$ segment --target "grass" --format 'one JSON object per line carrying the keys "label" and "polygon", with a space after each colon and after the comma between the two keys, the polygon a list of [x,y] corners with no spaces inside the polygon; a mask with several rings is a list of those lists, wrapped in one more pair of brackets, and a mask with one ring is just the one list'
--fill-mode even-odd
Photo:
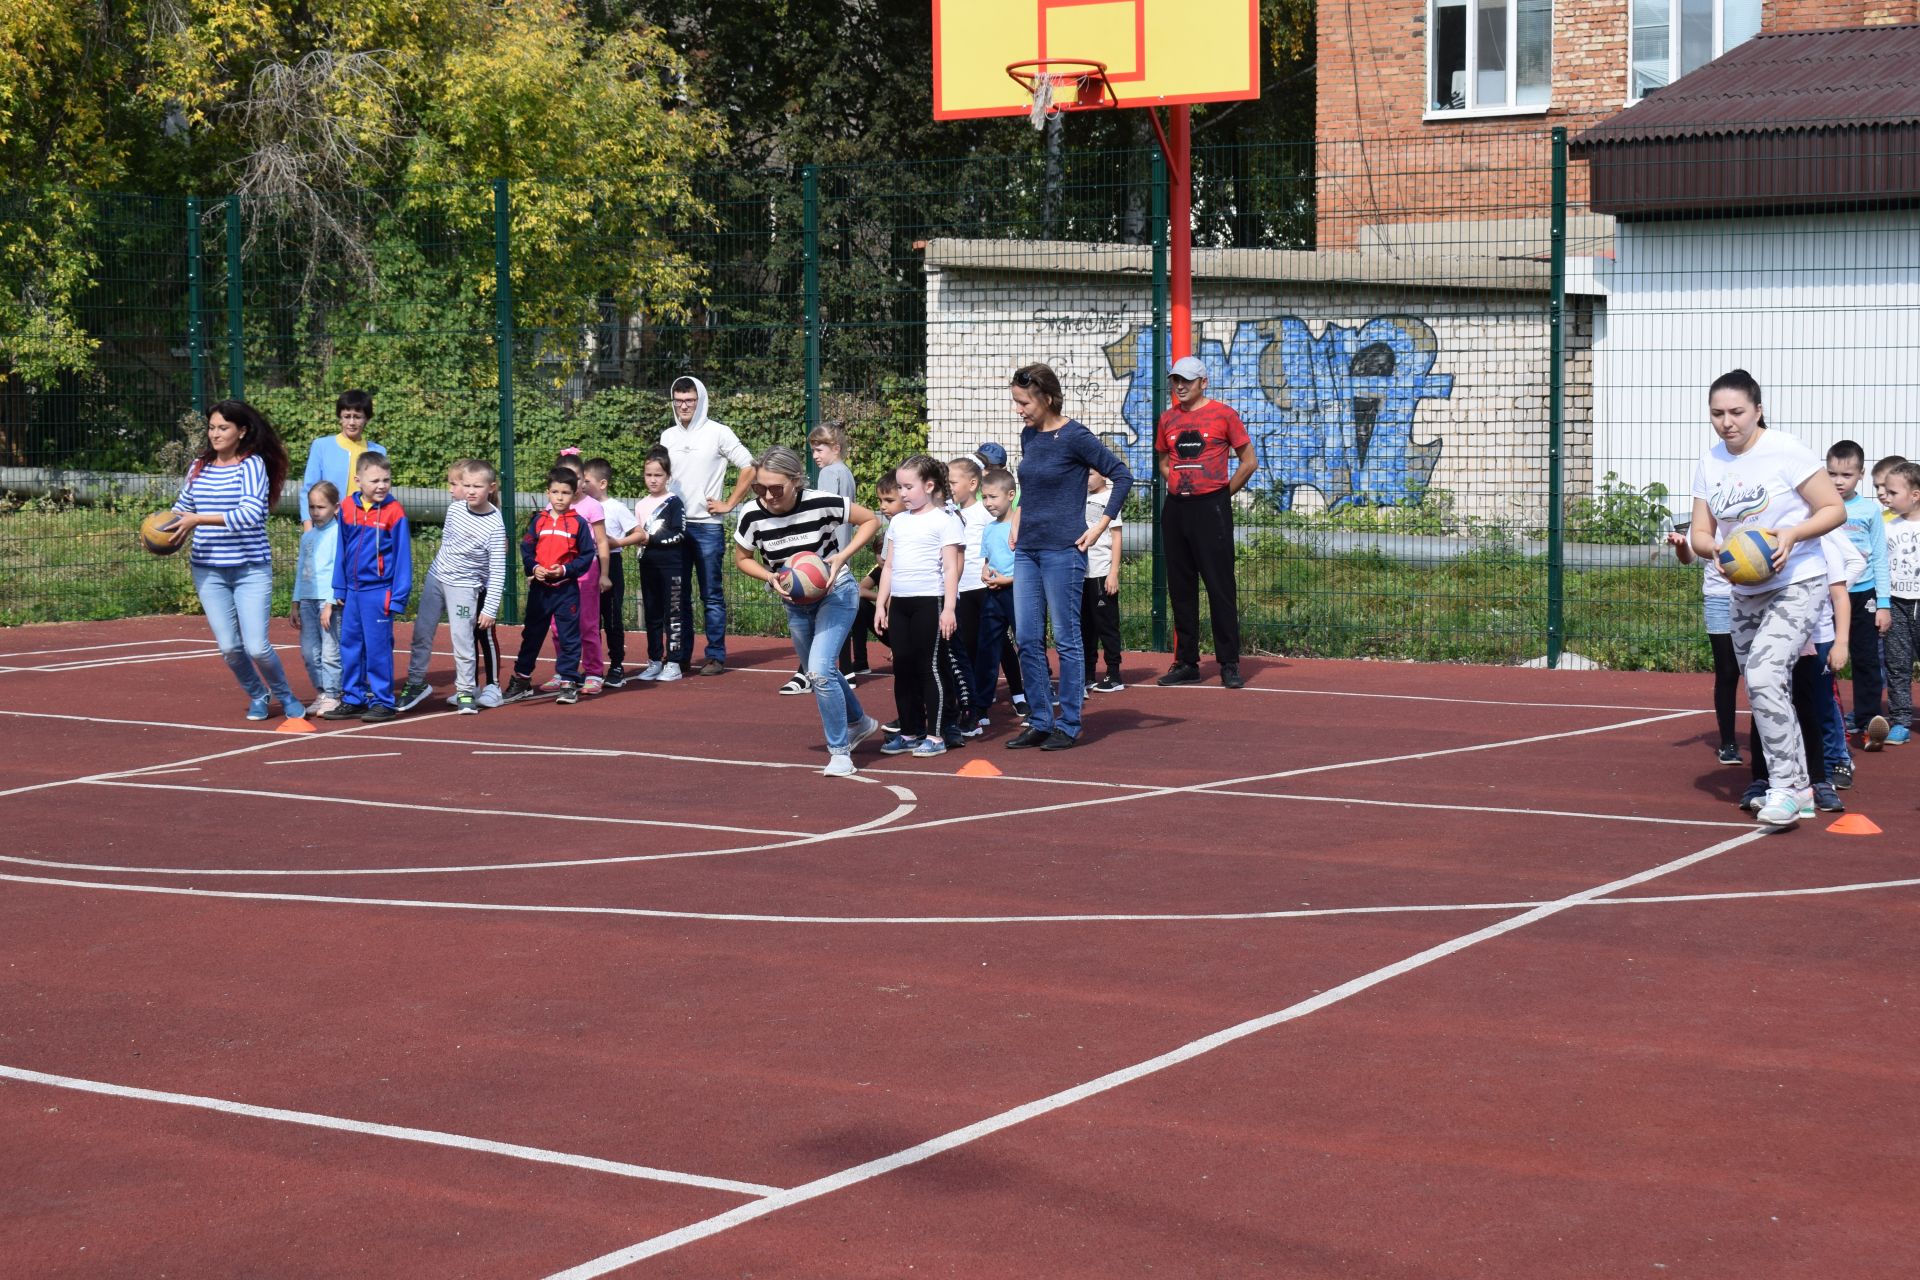
{"label": "grass", "polygon": [[[1238,575],[1244,643],[1249,650],[1303,656],[1510,664],[1546,653],[1546,569],[1539,561],[1499,552],[1480,552],[1440,566],[1411,566],[1374,553],[1319,554],[1279,537],[1265,537],[1242,549]],[[31,505],[0,511],[0,625],[199,612],[184,556],[154,557],[138,548],[132,530],[143,512],[105,507],[45,508]],[[1700,624],[1699,577],[1691,569],[1651,566],[1567,573],[1564,647],[1614,669],[1690,671],[1710,669],[1710,655]],[[1123,637],[1128,648],[1148,649],[1151,639],[1151,564],[1140,556],[1125,561],[1122,578]],[[784,629],[784,614],[764,591],[729,571],[730,629],[743,634],[776,634]],[[300,527],[293,520],[275,519],[269,528],[278,570],[275,612],[287,610]],[[416,533],[415,566],[423,572],[437,546],[438,527],[424,527]]]}

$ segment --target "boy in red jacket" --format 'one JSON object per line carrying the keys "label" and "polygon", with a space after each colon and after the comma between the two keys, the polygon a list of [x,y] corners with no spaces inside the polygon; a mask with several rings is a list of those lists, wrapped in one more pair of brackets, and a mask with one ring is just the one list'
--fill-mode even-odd
{"label": "boy in red jacket", "polygon": [[550,624],[557,637],[556,670],[563,683],[555,701],[565,704],[576,703],[581,672],[581,640],[578,580],[596,560],[597,550],[591,526],[571,509],[577,490],[577,478],[570,469],[557,467],[547,473],[549,508],[534,515],[521,541],[521,557],[529,579],[520,650],[503,700],[518,701],[534,694],[531,678]]}

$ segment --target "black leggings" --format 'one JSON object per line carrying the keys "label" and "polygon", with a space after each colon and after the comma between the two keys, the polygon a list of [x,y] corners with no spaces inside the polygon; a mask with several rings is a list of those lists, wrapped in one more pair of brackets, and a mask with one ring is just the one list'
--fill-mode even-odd
{"label": "black leggings", "polygon": [[958,728],[966,697],[956,682],[957,672],[949,645],[938,629],[943,600],[935,596],[893,597],[889,604],[888,639],[893,655],[895,702],[902,734],[908,738],[943,737],[949,728]]}
{"label": "black leggings", "polygon": [[1735,744],[1735,704],[1742,673],[1736,658],[1731,635],[1723,633],[1709,633],[1714,665],[1714,704],[1721,745]]}

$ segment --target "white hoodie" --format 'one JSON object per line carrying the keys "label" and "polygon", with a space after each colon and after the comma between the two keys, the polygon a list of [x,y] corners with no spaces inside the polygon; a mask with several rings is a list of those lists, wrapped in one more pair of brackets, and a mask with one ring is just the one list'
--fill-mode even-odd
{"label": "white hoodie", "polygon": [[687,377],[697,390],[696,410],[689,425],[682,427],[675,418],[660,440],[670,454],[673,484],[684,500],[688,524],[720,524],[722,517],[708,513],[707,503],[722,499],[727,463],[743,469],[752,464],[752,455],[729,428],[707,417],[708,390],[698,378]]}

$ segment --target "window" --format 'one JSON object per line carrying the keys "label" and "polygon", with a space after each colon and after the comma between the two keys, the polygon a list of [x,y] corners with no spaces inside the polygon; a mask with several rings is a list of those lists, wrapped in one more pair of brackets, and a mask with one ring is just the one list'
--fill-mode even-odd
{"label": "window", "polygon": [[1672,82],[1759,33],[1762,0],[1633,0],[1632,9],[1629,98],[1634,101]]}
{"label": "window", "polygon": [[1549,102],[1553,0],[1430,0],[1429,50],[1430,64],[1429,110],[1433,112],[1520,109],[1545,106]]}

